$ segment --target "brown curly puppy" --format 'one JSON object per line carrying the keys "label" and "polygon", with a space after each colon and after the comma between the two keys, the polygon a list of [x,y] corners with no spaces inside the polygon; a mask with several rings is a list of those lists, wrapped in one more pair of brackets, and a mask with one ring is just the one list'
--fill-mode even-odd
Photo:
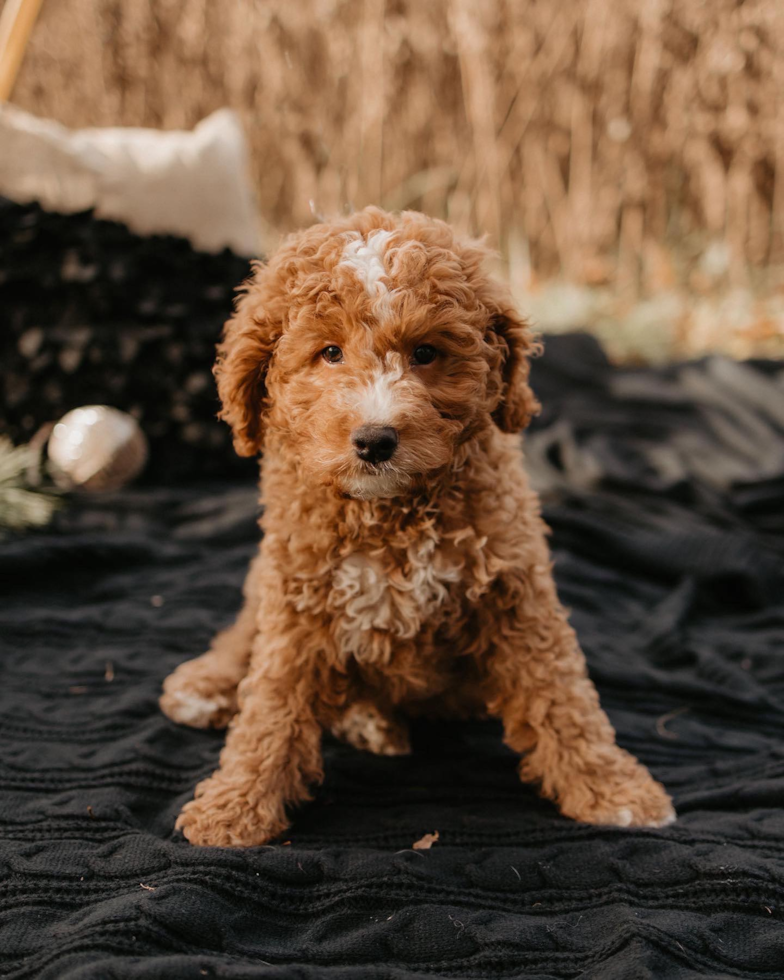
{"label": "brown curly puppy", "polygon": [[540,506],[524,475],[519,433],[538,406],[527,382],[534,339],[505,290],[483,271],[486,248],[461,239],[445,224],[410,211],[396,216],[371,207],[346,219],[320,224],[289,238],[268,265],[259,265],[226,326],[215,370],[225,419],[233,428],[236,451],[247,456],[263,451],[263,542],[246,581],[244,607],[235,625],[218,636],[207,654],[183,664],[166,680],[160,706],[172,720],[199,727],[231,725],[217,772],[201,783],[176,824],[193,844],[246,846],[265,843],[287,828],[286,805],[304,800],[322,776],[320,745],[323,729],[377,754],[408,752],[406,714],[494,715],[502,719],[507,744],[523,756],[519,772],[571,818],[597,824],[662,826],[675,818],[669,797],[643,766],[618,746],[555,588]]}

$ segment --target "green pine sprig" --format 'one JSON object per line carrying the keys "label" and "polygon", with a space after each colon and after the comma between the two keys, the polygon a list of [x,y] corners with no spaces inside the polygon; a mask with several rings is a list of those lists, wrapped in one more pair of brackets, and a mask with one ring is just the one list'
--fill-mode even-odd
{"label": "green pine sprig", "polygon": [[9,531],[18,531],[47,525],[60,503],[59,496],[47,489],[40,489],[31,483],[29,473],[36,468],[38,452],[29,445],[14,446],[8,437],[0,435],[0,534]]}

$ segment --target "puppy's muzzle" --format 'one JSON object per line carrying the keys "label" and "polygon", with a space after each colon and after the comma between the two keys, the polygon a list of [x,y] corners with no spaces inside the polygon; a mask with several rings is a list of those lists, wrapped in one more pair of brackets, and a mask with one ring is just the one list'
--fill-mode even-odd
{"label": "puppy's muzzle", "polygon": [[391,427],[365,425],[353,431],[351,436],[352,442],[359,458],[368,463],[375,464],[391,459],[395,452],[399,441],[397,430]]}

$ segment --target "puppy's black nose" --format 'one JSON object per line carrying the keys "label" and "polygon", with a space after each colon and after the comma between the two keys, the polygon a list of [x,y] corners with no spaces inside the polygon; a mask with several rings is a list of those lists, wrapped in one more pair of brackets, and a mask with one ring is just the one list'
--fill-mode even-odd
{"label": "puppy's black nose", "polygon": [[355,430],[351,437],[358,456],[363,460],[375,464],[388,460],[393,456],[398,444],[398,434],[395,428],[370,425],[365,425]]}

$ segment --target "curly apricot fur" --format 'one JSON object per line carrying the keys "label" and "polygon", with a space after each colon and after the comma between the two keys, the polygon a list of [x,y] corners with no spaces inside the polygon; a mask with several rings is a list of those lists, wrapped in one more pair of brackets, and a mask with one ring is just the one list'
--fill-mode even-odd
{"label": "curly apricot fur", "polygon": [[[538,346],[505,290],[485,273],[483,243],[459,239],[448,225],[413,212],[394,215],[370,208],[290,237],[267,265],[258,265],[224,331],[215,370],[224,418],[233,428],[237,451],[249,455],[262,451],[263,540],[246,582],[244,608],[234,627],[219,635],[206,655],[183,664],[166,680],[160,705],[170,717],[194,725],[230,725],[219,769],[199,786],[176,824],[195,845],[246,846],[265,843],[286,829],[286,806],[305,800],[322,775],[320,744],[324,729],[378,753],[406,752],[405,714],[492,715],[502,718],[506,742],[521,755],[520,773],[571,818],[592,823],[661,826],[675,818],[668,795],[640,763],[620,748],[586,671],[584,657],[557,597],[538,499],[526,484],[519,433],[538,406],[528,384],[528,360]],[[365,423],[393,426],[400,441],[393,459],[372,468],[354,453],[350,433]],[[418,365],[411,351],[427,342],[439,355],[427,366]],[[319,353],[330,345],[340,347],[341,361],[328,364]]]}

